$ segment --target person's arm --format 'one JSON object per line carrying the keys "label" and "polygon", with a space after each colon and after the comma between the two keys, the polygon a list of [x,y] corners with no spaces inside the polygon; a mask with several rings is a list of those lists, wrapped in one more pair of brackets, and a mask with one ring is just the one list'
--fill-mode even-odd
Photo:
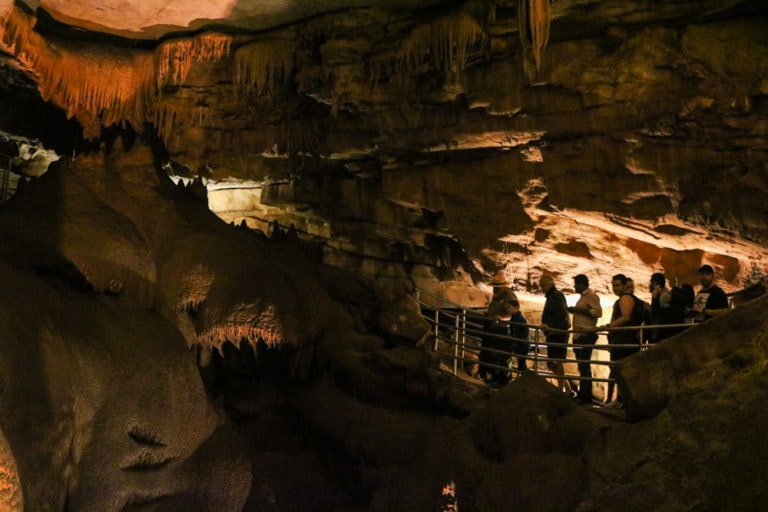
{"label": "person's arm", "polygon": [[584,298],[583,305],[578,305],[578,302],[575,306],[567,308],[570,313],[577,313],[587,315],[599,320],[602,315],[602,308],[600,304],[599,297],[596,295],[588,295]]}
{"label": "person's arm", "polygon": [[568,329],[570,326],[570,319],[569,315],[567,302],[565,297],[563,293],[558,293],[557,314],[558,325],[559,325],[561,329]]}
{"label": "person's arm", "polygon": [[568,312],[573,313],[588,315],[592,316],[591,307],[590,309],[589,305],[584,306],[574,305],[576,306],[568,307]]}
{"label": "person's arm", "polygon": [[527,320],[522,314],[513,318],[513,323],[519,324],[513,326],[513,337],[519,340],[528,341],[529,337],[529,327],[527,323]]}
{"label": "person's arm", "polygon": [[601,317],[603,313],[599,298],[596,294],[590,295],[590,300],[588,304],[588,314],[597,320]]}
{"label": "person's arm", "polygon": [[553,320],[553,304],[552,300],[548,297],[545,301],[542,313],[540,322],[540,326],[541,330],[545,333],[549,330],[549,327]]}
{"label": "person's arm", "polygon": [[619,317],[607,324],[607,328],[619,327],[625,324],[631,320],[631,316],[634,305],[634,301],[630,295],[622,295],[619,303],[621,314]]}
{"label": "person's arm", "polygon": [[713,289],[702,312],[708,317],[712,317],[720,315],[729,311],[730,309],[730,305],[727,296],[723,290],[719,288]]}

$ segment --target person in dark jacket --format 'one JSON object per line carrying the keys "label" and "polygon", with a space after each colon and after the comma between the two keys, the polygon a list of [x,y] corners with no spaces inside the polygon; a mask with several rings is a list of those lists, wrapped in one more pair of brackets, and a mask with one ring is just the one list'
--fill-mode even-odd
{"label": "person in dark jacket", "polygon": [[511,361],[513,353],[518,358],[518,370],[523,371],[527,368],[523,356],[528,353],[529,339],[527,321],[519,308],[519,301],[515,298],[510,298],[504,304],[504,309],[499,311],[493,318],[487,318],[484,328],[485,333],[482,337],[482,349],[480,354],[481,368],[481,378],[493,386],[500,386],[508,383],[511,379]]}
{"label": "person in dark jacket", "polygon": [[[511,314],[509,310],[512,300],[520,306],[516,295],[510,288],[510,283],[504,274],[496,274],[490,284],[493,288],[493,294],[486,312],[486,317],[483,328],[485,332],[481,337],[481,350],[479,356],[479,377],[491,385],[505,384],[511,379],[511,373],[507,367],[512,357],[499,351],[512,351],[508,338],[511,334],[510,323]],[[504,370],[497,367],[503,366]]]}
{"label": "person in dark jacket", "polygon": [[[652,298],[651,303],[651,318],[650,323],[654,325],[664,325],[683,324],[685,321],[685,313],[686,301],[680,288],[675,288],[669,289],[666,285],[666,276],[662,273],[659,272],[652,274],[649,286]],[[659,342],[683,331],[687,327],[682,327],[668,328],[660,327],[651,330],[650,335],[650,342],[655,343]]]}
{"label": "person in dark jacket", "polygon": [[569,337],[570,321],[566,299],[562,292],[556,289],[553,277],[545,274],[540,279],[540,287],[546,298],[541,321],[541,327],[546,336],[548,367],[558,378],[560,389],[572,396],[576,395],[570,383],[565,377],[563,360],[566,356]]}
{"label": "person in dark jacket", "polygon": [[510,317],[511,351],[515,356],[517,360],[517,370],[521,373],[527,371],[526,357],[530,347],[530,341],[529,328],[527,320],[521,311],[519,302],[515,299],[508,301]]}

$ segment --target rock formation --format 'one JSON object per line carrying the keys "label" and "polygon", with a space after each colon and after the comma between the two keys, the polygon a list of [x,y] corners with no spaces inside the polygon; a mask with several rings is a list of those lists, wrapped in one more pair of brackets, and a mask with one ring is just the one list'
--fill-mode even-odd
{"label": "rock formation", "polygon": [[[329,2],[317,11],[282,10],[245,3],[228,13],[199,6],[168,13],[148,28],[137,5],[116,18],[115,6],[96,16],[81,3],[41,2],[37,12],[20,5],[4,9],[1,40],[18,68],[30,72],[43,98],[61,107],[82,126],[85,138],[95,138],[112,124],[127,124],[136,132],[155,131],[167,150],[168,172],[180,177],[201,178],[210,190],[210,208],[225,220],[267,231],[275,221],[305,238],[322,242],[325,262],[366,272],[391,289],[402,289],[404,280],[471,302],[473,285],[501,268],[526,283],[528,273],[565,274],[581,263],[607,278],[614,262],[643,283],[654,269],[690,282],[700,262],[712,263],[734,289],[755,262],[765,265],[765,82],[764,7],[758,1],[676,2],[662,10],[627,1],[620,8],[569,0],[556,1],[435,3],[418,11],[401,1],[383,9]],[[77,22],[93,32],[77,32],[66,27]],[[88,150],[86,145],[71,143],[67,152]],[[595,223],[594,214],[607,215],[611,223]],[[268,26],[279,15],[284,24]]]}
{"label": "rock formation", "polygon": [[627,410],[609,414],[580,408],[538,376],[528,374],[498,391],[442,372],[413,298],[414,284],[470,306],[484,304],[484,277],[503,270],[521,291],[534,292],[540,273],[549,272],[564,289],[582,271],[606,294],[610,274],[623,270],[641,284],[656,270],[682,282],[694,282],[699,264],[711,263],[728,292],[740,287],[753,266],[768,262],[766,218],[767,7],[757,0],[663,3],[518,0],[395,2],[376,8],[359,1],[281,2],[124,2],[0,0],[0,163],[0,279],[0,503],[12,510],[437,510],[447,488],[462,510],[750,510],[764,502],[765,299],[759,299],[622,362],[618,374]]}

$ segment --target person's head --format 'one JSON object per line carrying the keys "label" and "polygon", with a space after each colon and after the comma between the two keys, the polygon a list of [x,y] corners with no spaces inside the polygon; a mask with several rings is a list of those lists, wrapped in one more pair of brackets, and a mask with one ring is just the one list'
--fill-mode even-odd
{"label": "person's head", "polygon": [[663,273],[658,272],[651,275],[650,284],[649,288],[652,293],[657,287],[663,290],[666,286],[666,279]]}
{"label": "person's head", "polygon": [[635,290],[635,284],[633,279],[628,277],[626,279],[625,288],[625,292],[627,293],[634,294]]}
{"label": "person's head", "polygon": [[612,289],[615,295],[620,295],[626,292],[628,278],[622,274],[617,274],[612,277],[611,285],[612,283]]}
{"label": "person's head", "polygon": [[699,275],[699,279],[700,283],[703,288],[709,288],[713,284],[714,278],[714,270],[712,266],[705,264],[700,267],[698,271]]}
{"label": "person's head", "polygon": [[550,289],[554,287],[554,280],[552,276],[547,274],[543,274],[540,279],[540,286],[541,290],[545,293],[549,291]]}
{"label": "person's head", "polygon": [[520,309],[520,305],[518,300],[516,299],[511,299],[506,302],[506,310],[507,314],[512,315],[516,314]]}
{"label": "person's head", "polygon": [[574,277],[574,288],[577,293],[581,293],[586,290],[589,286],[589,281],[587,276],[583,274],[579,274]]}
{"label": "person's head", "polygon": [[507,278],[504,273],[499,273],[494,276],[490,284],[493,288],[495,292],[505,288],[508,288],[511,284]]}

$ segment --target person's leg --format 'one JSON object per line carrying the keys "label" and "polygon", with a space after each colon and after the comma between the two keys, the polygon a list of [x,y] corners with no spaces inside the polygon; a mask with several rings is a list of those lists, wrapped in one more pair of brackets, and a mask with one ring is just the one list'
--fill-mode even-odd
{"label": "person's leg", "polygon": [[515,356],[517,363],[517,369],[520,374],[528,370],[527,361],[525,357],[528,353],[530,344],[528,341],[516,341],[514,346],[514,350]]}
{"label": "person's leg", "polygon": [[558,382],[558,386],[560,390],[572,395],[574,393],[569,381],[565,377],[564,366],[562,362],[553,362],[551,361],[547,363],[548,367],[555,375]]}
{"label": "person's leg", "polygon": [[527,371],[528,371],[527,362],[526,357],[522,354],[518,354],[516,358],[517,360],[517,369],[519,373],[523,373]]}
{"label": "person's leg", "polygon": [[[612,367],[609,376],[611,380],[608,387],[607,400],[609,402],[620,403],[622,400],[620,392],[615,382],[615,373],[613,365]],[[617,362],[639,351],[640,350],[633,347],[616,347],[611,350],[611,362]],[[626,340],[624,343],[627,344]]]}
{"label": "person's leg", "polygon": [[493,362],[493,353],[486,349],[491,347],[492,343],[488,338],[482,340],[482,347],[480,351],[479,358],[479,368],[478,377],[483,380],[489,379],[492,371],[492,368],[487,365]]}
{"label": "person's leg", "polygon": [[567,351],[566,342],[567,344],[567,338],[559,336],[554,336],[547,339],[548,344],[547,349],[547,356],[550,360],[547,361],[547,366],[555,375],[558,382],[558,388],[568,394],[573,395],[573,390],[569,380],[565,378],[564,364],[561,360],[565,358]]}
{"label": "person's leg", "polygon": [[504,366],[504,370],[499,370],[497,380],[501,385],[508,384],[512,379],[511,370],[512,356],[505,356],[501,364]]}
{"label": "person's leg", "polygon": [[592,399],[592,383],[591,358],[594,345],[598,337],[597,333],[586,333],[574,339],[574,345],[574,351],[578,361],[577,365],[579,370],[580,378],[578,389],[578,398],[583,401],[591,403]]}
{"label": "person's leg", "polygon": [[622,338],[613,332],[613,336],[609,336],[609,357],[612,364],[610,368],[608,385],[606,394],[603,401],[605,404],[609,403],[616,402],[618,398],[618,392],[615,380],[615,373],[613,364],[626,357],[627,347],[619,346],[615,346],[626,344],[627,340]]}

